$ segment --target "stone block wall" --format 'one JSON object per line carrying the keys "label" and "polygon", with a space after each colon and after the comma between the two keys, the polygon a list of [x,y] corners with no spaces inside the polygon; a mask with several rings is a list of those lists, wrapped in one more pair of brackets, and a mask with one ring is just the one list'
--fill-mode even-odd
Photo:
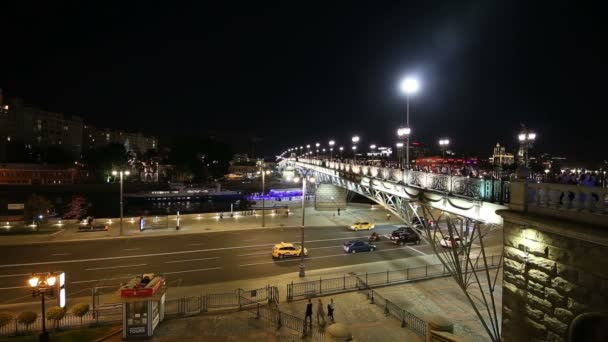
{"label": "stone block wall", "polygon": [[[608,310],[608,227],[591,227],[587,225],[511,211],[499,211],[504,220],[503,316],[502,327],[503,341],[567,341],[568,329],[574,317],[582,313]],[[589,233],[580,235],[581,230]],[[576,230],[579,234],[572,234]]]}

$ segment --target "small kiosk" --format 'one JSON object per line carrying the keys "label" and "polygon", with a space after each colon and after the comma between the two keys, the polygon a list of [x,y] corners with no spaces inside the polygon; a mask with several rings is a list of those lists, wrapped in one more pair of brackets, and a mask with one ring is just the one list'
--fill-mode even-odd
{"label": "small kiosk", "polygon": [[155,329],[164,318],[166,285],[164,276],[152,273],[146,273],[131,279],[129,282],[122,286],[116,295],[118,301],[122,303],[123,319],[123,329],[122,336],[124,340],[139,339],[146,339],[152,337]]}

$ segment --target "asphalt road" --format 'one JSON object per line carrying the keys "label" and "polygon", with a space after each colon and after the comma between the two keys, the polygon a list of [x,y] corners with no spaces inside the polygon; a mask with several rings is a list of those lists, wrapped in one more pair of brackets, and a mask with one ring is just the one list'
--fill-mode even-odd
{"label": "asphalt road", "polygon": [[[31,301],[31,293],[26,285],[29,274],[33,272],[66,271],[68,297],[88,296],[91,287],[123,282],[137,274],[153,272],[166,274],[168,284],[178,283],[182,286],[273,276],[298,271],[299,259],[275,260],[271,257],[271,247],[280,241],[300,243],[300,228],[268,228],[254,230],[110,240],[72,242],[22,246],[2,246],[0,265],[0,305]],[[342,248],[342,243],[355,238],[368,238],[370,231],[352,232],[343,227],[307,227],[305,238],[309,254],[305,263],[308,270],[406,258],[433,253],[428,244],[397,246],[384,238],[376,243],[378,250],[368,253],[346,254]],[[395,227],[391,225],[378,225],[375,230],[380,234],[390,233]]]}

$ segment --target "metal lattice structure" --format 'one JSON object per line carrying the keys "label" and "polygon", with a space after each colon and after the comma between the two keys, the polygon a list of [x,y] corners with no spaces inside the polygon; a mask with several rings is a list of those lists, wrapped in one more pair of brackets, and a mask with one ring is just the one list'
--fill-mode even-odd
{"label": "metal lattice structure", "polygon": [[[491,266],[483,239],[493,230],[501,227],[501,219],[495,214],[495,210],[507,207],[486,203],[479,198],[484,182],[474,179],[427,174],[420,172],[410,172],[406,175],[407,183],[399,181],[398,171],[387,169],[379,169],[373,172],[380,178],[360,177],[361,170],[354,166],[353,173],[342,173],[323,167],[301,163],[293,163],[296,170],[312,172],[319,183],[328,183],[345,188],[373,200],[407,223],[420,222],[416,227],[421,237],[431,245],[435,254],[452,276],[473,308],[492,341],[500,342],[500,324],[499,313],[501,308],[497,306],[494,295],[499,272],[502,266],[502,247],[500,251],[500,261],[497,266]],[[446,240],[455,242],[446,247],[441,244]]]}

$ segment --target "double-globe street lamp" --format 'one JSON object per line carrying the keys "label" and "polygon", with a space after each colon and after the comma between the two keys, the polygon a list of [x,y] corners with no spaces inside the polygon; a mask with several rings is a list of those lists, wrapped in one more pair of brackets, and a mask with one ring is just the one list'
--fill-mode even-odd
{"label": "double-globe street lamp", "polygon": [[527,169],[529,162],[529,149],[531,149],[536,138],[536,133],[530,131],[527,127],[523,126],[522,132],[518,135],[518,139],[523,153],[524,165]]}
{"label": "double-globe street lamp", "polygon": [[48,273],[33,273],[28,281],[29,285],[33,290],[33,297],[41,296],[42,322],[42,332],[40,335],[40,342],[49,342],[49,335],[46,329],[45,304],[45,294],[50,296],[54,296],[54,287],[57,280],[54,274]]}
{"label": "double-globe street lamp", "polygon": [[308,182],[315,183],[315,179],[313,176],[309,176],[307,171],[302,177],[296,177],[293,179],[294,183],[298,183],[302,180],[302,212],[301,235],[301,247],[299,271],[299,277],[305,277],[305,273],[304,254],[305,249],[304,245],[305,241],[305,213],[306,191],[306,187]]}
{"label": "double-globe street lamp", "polygon": [[360,137],[356,135],[352,137],[351,140],[353,144],[352,148],[353,152],[354,160],[356,163],[356,156],[357,144],[360,140]]}
{"label": "double-globe street lamp", "polygon": [[[411,133],[411,129],[408,127],[401,127],[403,128],[398,128],[397,133],[398,136],[401,141],[402,146],[407,144],[408,148],[407,151],[407,162],[405,166],[405,168],[409,168],[409,136]],[[400,164],[400,168],[404,168],[401,161]],[[406,138],[407,138],[406,143],[402,141]],[[400,159],[404,159],[401,156]]]}
{"label": "double-globe street lamp", "polygon": [[398,162],[399,167],[402,167],[403,156],[403,149],[404,143],[402,142],[397,142],[396,145],[397,148]]}
{"label": "double-globe street lamp", "polygon": [[126,170],[121,170],[119,171],[113,170],[112,173],[113,176],[119,175],[120,185],[120,236],[124,235],[123,234],[123,177],[126,176],[130,175],[130,171]]}
{"label": "double-globe street lamp", "polygon": [[330,156],[330,160],[333,161],[333,146],[335,145],[335,141],[334,140],[330,140],[329,143]]}
{"label": "double-globe street lamp", "polygon": [[410,128],[409,119],[409,97],[418,91],[419,87],[418,81],[413,78],[409,77],[402,81],[401,85],[401,89],[406,95],[406,121],[404,129],[408,131],[402,131],[406,137],[406,168],[410,168],[409,155],[409,145],[410,147],[409,137],[411,132]]}

